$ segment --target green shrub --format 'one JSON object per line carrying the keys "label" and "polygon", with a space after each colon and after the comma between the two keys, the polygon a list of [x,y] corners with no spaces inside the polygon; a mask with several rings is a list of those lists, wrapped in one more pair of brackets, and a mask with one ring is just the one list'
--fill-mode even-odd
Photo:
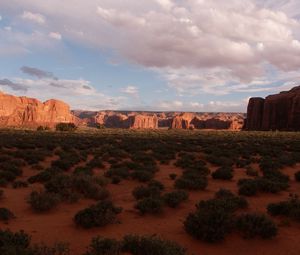
{"label": "green shrub", "polygon": [[212,173],[212,177],[215,179],[230,180],[233,178],[233,171],[231,167],[221,167],[216,170],[216,171]]}
{"label": "green shrub", "polygon": [[75,124],[73,123],[58,123],[56,126],[56,131],[75,131],[77,128]]}
{"label": "green shrub", "polygon": [[102,201],[98,203],[80,211],[75,215],[74,220],[77,225],[82,227],[84,228],[101,227],[112,223],[115,222],[117,215],[122,212],[122,208],[118,207],[117,207],[110,201]]}
{"label": "green shrub", "polygon": [[132,191],[132,195],[138,200],[145,198],[151,197],[158,198],[160,197],[161,191],[158,187],[152,186],[154,187],[138,186]]}
{"label": "green shrub", "polygon": [[15,181],[12,183],[12,187],[15,189],[20,188],[24,188],[28,187],[28,183],[27,182],[18,180],[19,181]]}
{"label": "green shrub", "polygon": [[166,193],[163,197],[165,204],[172,208],[175,208],[179,206],[182,202],[187,200],[189,196],[187,192],[186,191],[178,190],[177,191],[169,192],[171,193]]}
{"label": "green shrub", "polygon": [[247,167],[246,168],[246,174],[249,176],[253,177],[257,177],[258,175],[258,171],[253,168],[249,166]]}
{"label": "green shrub", "polygon": [[147,182],[151,180],[154,176],[154,173],[149,171],[143,170],[136,170],[138,171],[133,171],[130,175],[132,178],[137,180],[141,182]]}
{"label": "green shrub", "polygon": [[238,209],[247,207],[248,205],[247,201],[243,198],[235,195],[229,190],[221,189],[215,195],[214,199],[204,200],[200,201],[196,206],[196,210],[194,213],[190,213],[184,222],[184,226],[187,233],[198,239],[208,242],[217,242],[223,240],[228,233],[232,230],[234,223],[233,213]]}
{"label": "green shrub", "polygon": [[43,212],[48,211],[56,207],[60,200],[58,195],[54,194],[55,193],[43,192],[44,191],[40,192],[34,191],[30,194],[28,201],[28,202],[34,211],[39,212]]}
{"label": "green shrub", "polygon": [[175,180],[177,178],[177,174],[173,173],[169,175],[169,176],[171,180]]}
{"label": "green shrub", "polygon": [[31,239],[29,235],[28,235],[23,231],[21,231],[14,233],[9,230],[0,230],[0,254],[3,255],[31,255],[29,252],[29,247]]}
{"label": "green shrub", "polygon": [[0,208],[0,220],[3,221],[9,221],[11,219],[15,218],[14,214],[8,209],[6,208]]}
{"label": "green shrub", "polygon": [[196,170],[186,170],[180,178],[177,178],[176,182],[175,180],[175,188],[179,189],[198,190],[203,190],[207,187],[208,183],[207,176],[202,173],[200,171],[200,173]]}
{"label": "green shrub", "polygon": [[164,240],[156,236],[142,236],[132,235],[128,235],[123,238],[123,246],[122,250],[127,253],[129,253],[133,255],[185,255],[186,253],[185,249],[181,247],[181,246],[174,242],[166,240]]}
{"label": "green shrub", "polygon": [[298,196],[296,195],[291,195],[290,199],[286,201],[282,201],[277,203],[272,203],[267,206],[267,209],[270,214],[274,216],[286,216],[295,220],[300,221],[300,201]]}
{"label": "green shrub", "polygon": [[249,239],[249,238],[260,237],[264,239],[269,239],[277,235],[277,228],[274,222],[264,214],[245,214],[240,216],[239,216],[236,221],[236,228],[242,233],[243,237]]}
{"label": "green shrub", "polygon": [[239,194],[241,195],[248,196],[252,196],[256,195],[259,190],[259,185],[257,181],[252,179],[241,179],[238,184],[239,186]]}
{"label": "green shrub", "polygon": [[162,191],[165,189],[164,185],[160,182],[156,180],[152,180],[148,183],[148,187],[153,187],[157,188]]}
{"label": "green shrub", "polygon": [[198,239],[208,242],[216,242],[220,241],[224,239],[226,234],[230,232],[232,227],[232,221],[231,214],[226,210],[221,208],[217,208],[214,210],[209,210],[201,209],[203,210],[198,210],[194,213],[190,213],[184,222],[184,226],[187,233]]}
{"label": "green shrub", "polygon": [[83,255],[118,255],[121,253],[122,243],[114,239],[104,238],[98,236],[94,238],[93,238],[90,245],[88,247],[88,251]]}
{"label": "green shrub", "polygon": [[44,244],[37,244],[35,245],[30,249],[32,253],[29,254],[32,255],[69,255],[70,253],[69,243],[59,242],[57,243],[55,243],[53,247],[50,247]]}
{"label": "green shrub", "polygon": [[157,214],[161,212],[162,212],[163,205],[163,201],[161,198],[151,197],[147,197],[138,201],[135,207],[135,208],[139,210],[139,211],[142,215],[148,213],[153,214]]}
{"label": "green shrub", "polygon": [[295,174],[295,180],[298,182],[300,182],[300,171],[297,171]]}

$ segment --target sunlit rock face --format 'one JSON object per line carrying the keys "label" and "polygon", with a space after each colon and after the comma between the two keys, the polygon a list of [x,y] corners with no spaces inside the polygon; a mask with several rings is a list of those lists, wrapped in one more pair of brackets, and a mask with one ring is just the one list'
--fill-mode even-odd
{"label": "sunlit rock face", "polygon": [[281,130],[300,131],[300,86],[294,88],[289,91],[282,92],[278,94],[268,96],[265,99],[261,98],[251,98],[248,105],[247,118],[245,126],[245,130]]}
{"label": "sunlit rock face", "polygon": [[71,114],[69,106],[65,103],[61,101],[53,99],[49,100],[44,103],[34,98],[20,97],[5,94],[0,91],[0,126],[5,127],[35,127],[41,125],[51,127],[55,126],[58,123],[64,122],[67,123],[75,123],[79,120],[75,116]]}

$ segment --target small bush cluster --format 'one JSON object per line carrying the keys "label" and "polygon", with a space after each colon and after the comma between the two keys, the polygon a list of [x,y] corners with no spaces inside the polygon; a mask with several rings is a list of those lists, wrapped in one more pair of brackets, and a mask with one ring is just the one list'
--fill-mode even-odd
{"label": "small bush cluster", "polygon": [[243,214],[245,215],[240,215],[236,220],[236,226],[237,230],[241,232],[244,238],[248,239],[256,237],[260,237],[264,239],[269,239],[275,237],[277,234],[277,227],[273,221],[270,218],[263,214]]}
{"label": "small bush cluster", "polygon": [[250,196],[256,195],[259,192],[273,193],[277,193],[283,190],[286,190],[289,186],[289,177],[276,170],[272,170],[274,171],[267,171],[263,172],[263,177],[257,177],[253,179],[243,179],[239,180],[238,184],[239,186],[239,192],[241,195]]}
{"label": "small bush cluster", "polygon": [[179,206],[180,204],[188,199],[189,195],[186,191],[181,190],[177,190],[169,193],[164,194],[163,198],[166,205],[167,205],[172,208],[175,208]]}
{"label": "small bush cluster", "polygon": [[268,205],[267,209],[270,214],[274,216],[285,216],[295,220],[300,221],[300,200],[298,196],[296,195],[291,195],[291,196],[288,201],[283,201],[276,203],[272,203]]}
{"label": "small bush cluster", "polygon": [[15,216],[9,209],[5,208],[0,208],[0,220],[3,221],[7,222],[8,221],[11,219],[15,218]]}
{"label": "small bush cluster", "polygon": [[55,128],[56,128],[56,131],[60,131],[64,132],[69,131],[75,131],[77,128],[75,124],[73,123],[58,123]]}
{"label": "small bush cluster", "polygon": [[31,245],[31,237],[23,231],[16,232],[12,232],[9,230],[0,230],[0,254],[3,255],[70,255],[70,250],[68,245],[64,243],[57,243],[52,247],[47,246],[42,244]]}
{"label": "small bush cluster", "polygon": [[125,253],[135,255],[186,255],[186,250],[182,247],[176,243],[171,241],[162,239],[157,236],[145,236],[131,235],[127,235],[120,241],[114,239],[99,237],[101,236],[94,237],[88,247],[87,252],[83,255],[117,255]]}
{"label": "small bush cluster", "polygon": [[162,239],[156,236],[146,236],[128,235],[123,238],[122,247],[122,251],[129,253],[133,255],[172,255],[184,255],[186,254],[186,250],[176,243],[171,241],[165,240]]}
{"label": "small bush cluster", "polygon": [[60,201],[60,199],[58,195],[56,194],[43,191],[39,192],[37,191],[33,191],[30,195],[28,201],[27,201],[30,205],[33,210],[37,212],[43,212],[48,211],[52,209],[57,206]]}
{"label": "small bush cluster", "polygon": [[80,211],[75,215],[74,220],[76,224],[76,225],[80,226],[84,228],[101,227],[115,222],[117,215],[122,212],[122,208],[118,207],[117,207],[110,201],[101,201],[96,204],[89,207]]}
{"label": "small bush cluster", "polygon": [[87,252],[83,254],[86,255],[97,255],[101,254],[106,255],[117,255],[121,254],[122,244],[122,243],[114,239],[99,237],[101,236],[96,236],[98,237],[93,238],[90,244],[87,249]]}
{"label": "small bush cluster", "polygon": [[196,212],[189,214],[184,223],[185,228],[186,232],[198,239],[209,242],[217,242],[223,240],[228,233],[232,230],[234,221],[233,214],[237,209],[247,207],[247,202],[243,198],[236,196],[228,190],[222,189],[216,193],[215,198],[209,200],[203,201],[196,205]]}
{"label": "small bush cluster", "polygon": [[218,168],[215,172],[212,173],[212,177],[215,179],[230,180],[233,178],[233,171],[232,167],[226,166]]}
{"label": "small bush cluster", "polygon": [[300,171],[297,171],[295,174],[295,180],[298,182],[300,182]]}

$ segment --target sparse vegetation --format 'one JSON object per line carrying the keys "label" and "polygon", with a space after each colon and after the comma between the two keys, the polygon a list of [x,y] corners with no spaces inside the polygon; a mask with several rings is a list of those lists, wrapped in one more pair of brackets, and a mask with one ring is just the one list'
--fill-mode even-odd
{"label": "sparse vegetation", "polygon": [[84,228],[101,227],[115,222],[118,214],[121,213],[122,209],[123,208],[117,207],[110,201],[101,201],[96,204],[89,207],[80,211],[75,215],[74,220],[77,225],[82,227]]}

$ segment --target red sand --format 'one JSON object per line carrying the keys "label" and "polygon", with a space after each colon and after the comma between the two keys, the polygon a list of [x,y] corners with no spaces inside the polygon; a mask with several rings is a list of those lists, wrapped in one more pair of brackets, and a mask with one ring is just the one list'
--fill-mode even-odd
{"label": "red sand", "polygon": [[[250,240],[245,240],[237,234],[232,234],[226,237],[224,242],[217,244],[208,244],[194,239],[185,233],[183,226],[183,222],[188,213],[194,210],[194,206],[199,200],[204,199],[211,198],[219,188],[227,188],[235,192],[237,191],[237,180],[246,176],[244,169],[236,169],[233,181],[222,181],[209,179],[209,185],[206,191],[190,192],[190,200],[176,209],[165,208],[163,214],[158,216],[147,215],[141,217],[134,208],[135,201],[131,193],[134,188],[141,184],[135,181],[123,181],[117,185],[108,185],[112,198],[115,204],[123,207],[123,211],[119,217],[120,223],[101,228],[96,228],[89,230],[80,229],[75,226],[72,220],[73,216],[78,210],[82,209],[95,202],[91,200],[81,200],[75,204],[62,204],[51,212],[43,214],[33,213],[26,201],[27,197],[31,191],[33,187],[18,189],[8,188],[4,189],[4,197],[1,201],[1,207],[6,207],[14,213],[17,218],[9,222],[9,224],[0,223],[0,228],[9,228],[14,231],[22,229],[31,235],[33,242],[43,242],[50,245],[57,241],[63,241],[71,243],[72,255],[80,255],[84,252],[86,247],[90,242],[91,238],[97,235],[108,237],[120,238],[129,233],[144,234],[159,234],[164,238],[176,241],[188,249],[189,254],[205,254],[230,255],[228,254],[259,255],[269,254],[276,255],[296,255],[300,254],[300,224],[292,222],[290,226],[284,227],[280,227],[278,236],[272,240],[262,240],[258,239]],[[251,207],[247,210],[266,212],[266,207],[269,203],[287,199],[290,193],[296,193],[300,195],[300,184],[295,182],[292,176],[296,172],[297,167],[283,169],[283,171],[291,176],[291,186],[288,191],[277,194],[260,194],[255,197],[247,198]],[[169,165],[161,165],[160,169],[155,178],[165,184],[167,191],[172,189],[174,181],[170,180],[169,175],[171,173],[181,174],[182,170],[174,167],[173,162]],[[25,176],[32,175],[35,170],[25,169]],[[35,184],[34,189],[40,186]]]}

